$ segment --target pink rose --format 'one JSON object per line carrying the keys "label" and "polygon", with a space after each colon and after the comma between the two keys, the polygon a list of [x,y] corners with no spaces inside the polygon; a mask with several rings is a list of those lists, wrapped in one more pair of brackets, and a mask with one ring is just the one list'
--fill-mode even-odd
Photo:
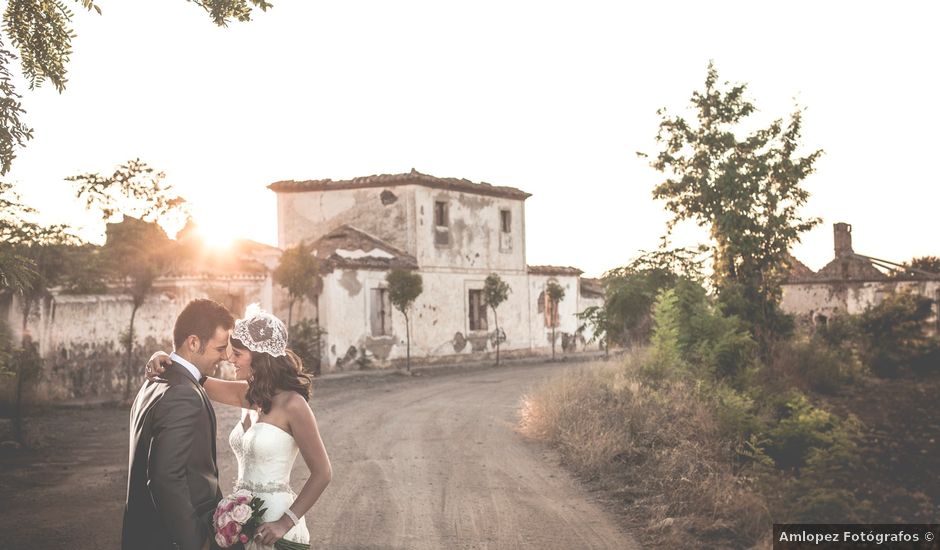
{"label": "pink rose", "polygon": [[228,523],[232,521],[231,514],[223,512],[216,518],[215,523],[217,530],[222,530]]}
{"label": "pink rose", "polygon": [[251,518],[252,514],[252,509],[248,505],[244,504],[239,504],[232,510],[231,515],[232,519],[241,524],[245,523]]}
{"label": "pink rose", "polygon": [[250,501],[253,496],[251,492],[245,489],[241,489],[236,491],[232,494],[230,498],[237,500],[243,497],[247,498]]}
{"label": "pink rose", "polygon": [[215,540],[216,544],[220,547],[226,548],[231,545],[225,536],[221,533],[217,533],[215,536]]}
{"label": "pink rose", "polygon": [[242,544],[246,544],[247,543],[249,539],[247,535],[243,533],[241,535],[240,533],[239,539]]}
{"label": "pink rose", "polygon": [[237,504],[244,504],[249,502],[250,501],[250,497],[246,496],[240,496],[235,499]]}
{"label": "pink rose", "polygon": [[241,532],[241,525],[234,521],[230,521],[222,530],[226,537],[233,538]]}
{"label": "pink rose", "polygon": [[233,501],[228,501],[224,508],[225,513],[226,512],[230,512],[235,506],[237,504]]}

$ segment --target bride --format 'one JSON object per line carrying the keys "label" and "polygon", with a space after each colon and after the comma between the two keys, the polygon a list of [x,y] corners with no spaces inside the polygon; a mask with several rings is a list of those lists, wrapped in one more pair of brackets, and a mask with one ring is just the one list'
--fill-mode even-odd
{"label": "bride", "polygon": [[[205,380],[204,388],[211,400],[243,408],[241,418],[229,436],[229,442],[238,462],[238,477],[233,490],[246,490],[264,500],[267,512],[253,539],[246,544],[246,550],[269,549],[279,539],[309,544],[310,536],[303,516],[315,503],[331,480],[332,472],[328,456],[320,436],[315,418],[308,404],[312,387],[310,376],[303,373],[300,359],[287,348],[287,330],[279,319],[253,305],[248,308],[244,319],[236,321],[230,340],[231,352],[229,360],[235,367],[236,381],[228,381],[210,377]],[[297,496],[290,488],[290,474],[299,449],[311,475]],[[147,378],[158,377],[170,363],[170,356],[158,350],[147,364]]]}

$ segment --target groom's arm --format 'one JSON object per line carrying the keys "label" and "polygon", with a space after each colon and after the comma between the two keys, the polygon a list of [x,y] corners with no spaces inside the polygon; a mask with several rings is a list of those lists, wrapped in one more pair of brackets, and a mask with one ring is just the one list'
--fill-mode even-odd
{"label": "groom's arm", "polygon": [[155,407],[153,413],[153,428],[154,440],[150,451],[148,467],[148,484],[159,516],[174,542],[178,543],[182,550],[200,550],[208,535],[207,529],[197,515],[192,503],[187,476],[187,466],[199,416],[204,413],[203,399],[188,386],[171,386]]}

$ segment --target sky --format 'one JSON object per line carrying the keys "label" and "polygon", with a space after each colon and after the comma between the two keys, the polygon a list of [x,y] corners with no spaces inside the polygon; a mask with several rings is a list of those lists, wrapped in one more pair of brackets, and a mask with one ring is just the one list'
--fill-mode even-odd
{"label": "sky", "polygon": [[[28,123],[36,133],[5,177],[45,221],[74,224],[87,239],[100,241],[104,226],[77,201],[64,177],[85,172],[109,173],[119,164],[137,157],[167,174],[167,182],[190,201],[194,217],[209,233],[276,243],[276,195],[265,187],[276,180],[335,179],[410,171],[519,188],[532,194],[526,203],[527,260],[530,265],[572,265],[595,277],[657,246],[670,216],[650,192],[663,177],[635,152],[655,154],[659,107],[683,114],[693,90],[701,88],[710,59],[723,80],[748,83],[748,97],[757,104],[756,124],[787,117],[797,105],[804,108],[804,152],[819,148],[825,151],[805,185],[812,195],[803,213],[824,220],[794,248],[795,255],[814,270],[832,259],[832,223],[852,223],[855,252],[898,262],[940,253],[933,228],[940,195],[934,160],[940,147],[940,78],[938,68],[940,2],[664,2],[444,1],[276,0],[268,13],[256,12],[253,21],[218,29],[198,6],[183,0],[99,0],[103,15],[76,10],[68,87],[61,95],[49,84],[32,91],[19,82]],[[690,244],[705,235],[689,224],[680,228],[675,244]]]}

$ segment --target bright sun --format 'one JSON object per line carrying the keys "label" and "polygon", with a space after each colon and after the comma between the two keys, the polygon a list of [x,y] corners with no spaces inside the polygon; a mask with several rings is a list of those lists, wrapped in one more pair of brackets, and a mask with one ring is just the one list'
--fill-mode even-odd
{"label": "bright sun", "polygon": [[196,233],[203,239],[206,244],[214,248],[230,246],[237,236],[235,235],[234,228],[231,222],[231,218],[223,215],[215,216],[204,214],[195,219],[197,226]]}

